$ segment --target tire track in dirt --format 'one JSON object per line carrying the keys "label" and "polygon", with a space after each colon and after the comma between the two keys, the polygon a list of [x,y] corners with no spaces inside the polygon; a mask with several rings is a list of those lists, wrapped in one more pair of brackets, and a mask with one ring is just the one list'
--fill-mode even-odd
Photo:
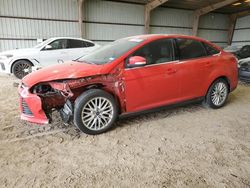
{"label": "tire track in dirt", "polygon": [[46,136],[59,133],[64,133],[68,135],[73,138],[79,137],[79,132],[74,126],[69,124],[65,124],[60,121],[59,122],[51,124],[45,125],[36,125],[30,124],[26,122],[19,122],[18,125],[7,126],[2,128],[0,134],[0,143],[9,143],[27,140],[32,139],[38,137]]}
{"label": "tire track in dirt", "polygon": [[[54,134],[63,133],[70,136],[70,139],[80,138],[81,134],[79,130],[75,126],[71,124],[64,124],[57,113],[55,111],[53,114],[53,121],[51,124],[43,125],[37,125],[33,124],[20,120],[19,114],[14,117],[14,125],[7,125],[0,130],[0,143],[9,143],[27,140],[32,139],[38,137],[46,136]],[[189,112],[190,113],[203,109],[202,105],[200,104],[194,104],[190,106],[184,106],[172,109],[164,109],[153,112],[148,113],[137,116],[133,116],[128,118],[122,118],[115,124],[119,127],[125,126],[129,124],[135,124],[135,123],[147,121],[147,122],[170,117],[181,113],[185,113]],[[62,136],[64,135],[59,135]]]}

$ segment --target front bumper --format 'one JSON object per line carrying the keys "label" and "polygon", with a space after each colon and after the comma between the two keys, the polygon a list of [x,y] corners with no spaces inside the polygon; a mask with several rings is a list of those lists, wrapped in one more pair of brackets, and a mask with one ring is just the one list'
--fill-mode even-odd
{"label": "front bumper", "polygon": [[48,124],[49,122],[49,120],[46,115],[42,108],[42,105],[41,98],[38,96],[29,92],[28,88],[23,86],[19,86],[18,90],[20,98],[20,101],[21,119],[24,120],[34,123],[41,124]]}
{"label": "front bumper", "polygon": [[10,68],[11,70],[11,64],[10,66],[11,60],[12,59],[0,59],[0,72],[5,73],[6,73],[10,74],[11,72]]}

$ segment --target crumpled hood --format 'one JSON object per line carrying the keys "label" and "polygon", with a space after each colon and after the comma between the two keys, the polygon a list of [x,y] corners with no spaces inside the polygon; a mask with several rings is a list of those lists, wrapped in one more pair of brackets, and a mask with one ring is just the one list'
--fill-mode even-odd
{"label": "crumpled hood", "polygon": [[41,69],[30,74],[29,74],[22,79],[22,81],[26,86],[31,87],[38,83],[43,82],[56,80],[67,79],[81,78],[100,74],[101,71],[103,66],[101,65],[97,65],[84,63],[76,62],[69,62],[67,63],[54,65],[44,68]]}
{"label": "crumpled hood", "polygon": [[4,55],[8,55],[19,56],[29,55],[34,52],[38,51],[38,49],[34,48],[23,48],[25,49],[20,49],[5,51],[0,53],[0,56]]}

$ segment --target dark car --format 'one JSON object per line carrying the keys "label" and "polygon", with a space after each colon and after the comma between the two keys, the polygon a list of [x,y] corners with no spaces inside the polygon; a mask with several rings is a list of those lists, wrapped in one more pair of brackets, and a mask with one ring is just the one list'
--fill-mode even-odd
{"label": "dark car", "polygon": [[243,59],[248,58],[250,57],[250,45],[245,45],[241,47],[237,46],[231,46],[224,49],[225,51],[233,53],[237,58],[239,60]]}
{"label": "dark car", "polygon": [[250,58],[249,61],[244,62],[240,64],[239,71],[239,79],[243,81],[250,82]]}
{"label": "dark car", "polygon": [[239,51],[235,52],[235,53],[239,60],[242,59],[244,59],[250,57],[250,45],[246,45],[242,47]]}

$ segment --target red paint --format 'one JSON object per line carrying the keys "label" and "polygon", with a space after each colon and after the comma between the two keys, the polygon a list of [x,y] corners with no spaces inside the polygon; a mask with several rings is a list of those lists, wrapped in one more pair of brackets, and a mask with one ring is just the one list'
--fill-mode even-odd
{"label": "red paint", "polygon": [[21,99],[22,101],[22,97],[23,99],[28,106],[30,110],[33,114],[34,115],[27,115],[23,113],[21,115],[21,119],[29,121],[34,123],[43,124],[47,124],[49,121],[46,116],[44,110],[42,109],[42,105],[41,100],[37,95],[33,94],[31,94],[28,90],[28,88],[23,88],[19,87],[20,101],[20,105],[21,113],[23,110],[22,103]]}
{"label": "red paint", "polygon": [[137,68],[132,69],[128,69],[124,71],[125,85],[125,95],[127,103],[126,107],[128,112],[137,111],[147,109],[164,104],[176,102],[180,98],[179,85],[176,79],[177,74],[173,74],[176,69],[176,63],[166,63],[168,64],[163,64],[156,66],[148,66]]}
{"label": "red paint", "polygon": [[135,57],[130,57],[129,60],[129,65],[139,65],[137,64],[145,65],[146,63],[146,59],[144,57],[138,56],[133,56]]}
{"label": "red paint", "polygon": [[[205,40],[191,36],[173,35],[143,35],[138,37],[146,40],[136,47],[130,50],[112,62],[104,65],[96,65],[83,63],[73,62],[57,65],[42,69],[25,77],[22,81],[29,89],[39,83],[48,83],[56,90],[65,93],[64,97],[56,95],[41,97],[31,93],[33,91],[19,87],[19,93],[25,100],[33,114],[33,117],[22,114],[20,118],[37,123],[47,123],[48,121],[45,115],[43,105],[49,110],[50,108],[61,107],[68,96],[73,103],[77,97],[89,87],[96,85],[109,92],[114,95],[121,109],[121,113],[126,113],[150,109],[152,108],[205,96],[210,85],[219,77],[225,77],[229,82],[231,91],[237,87],[238,77],[237,61],[233,55],[225,52],[215,45]],[[134,68],[125,68],[125,59],[133,52],[146,44],[158,39],[169,38],[179,38],[177,37],[192,39],[204,42],[213,46],[222,52],[216,55],[183,61],[176,61],[165,63],[157,64]],[[135,57],[130,61],[134,64],[139,61],[143,61],[142,57]],[[58,80],[62,80],[65,82],[54,82]]]}
{"label": "red paint", "polygon": [[53,65],[39,70],[33,73],[29,74],[25,77],[23,79],[23,83],[25,83],[25,85],[30,87],[38,83],[49,81],[58,80],[66,78],[69,79],[76,78],[80,78],[95,75],[102,74],[105,72],[100,70],[102,70],[102,66],[98,65],[89,64],[76,62],[70,62],[68,63]]}

